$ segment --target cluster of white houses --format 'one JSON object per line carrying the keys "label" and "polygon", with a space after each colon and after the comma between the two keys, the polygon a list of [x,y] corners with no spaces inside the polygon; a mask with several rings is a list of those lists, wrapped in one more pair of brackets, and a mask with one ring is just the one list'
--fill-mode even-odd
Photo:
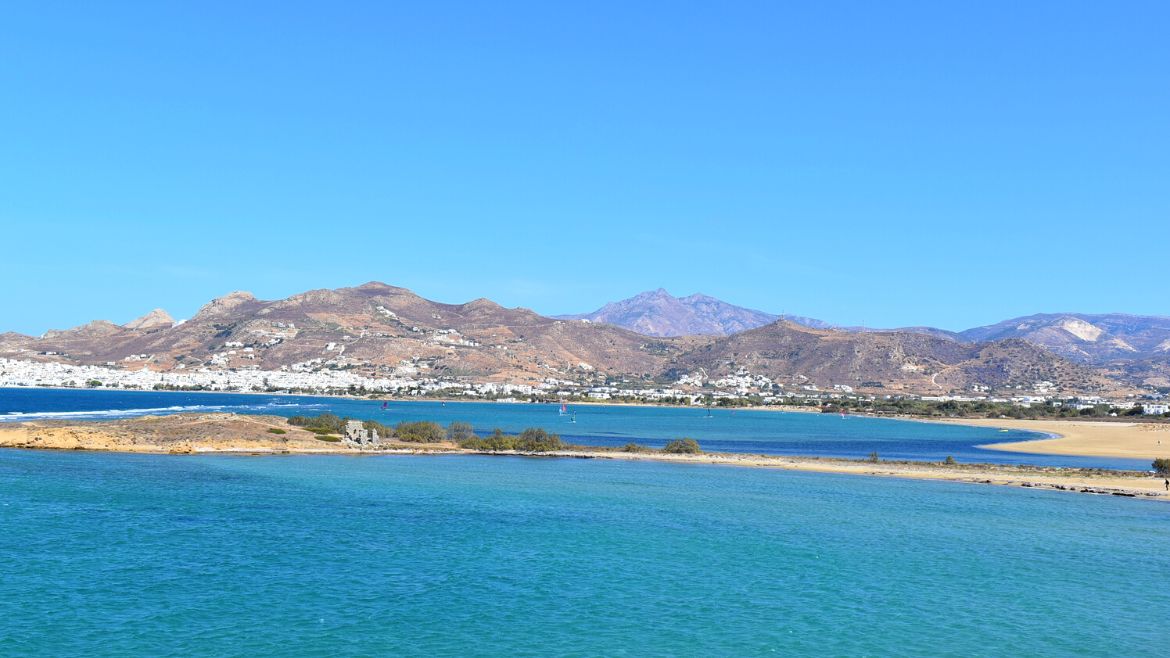
{"label": "cluster of white houses", "polygon": [[460,394],[476,396],[517,395],[521,396],[546,393],[546,387],[522,384],[453,382],[435,378],[385,377],[366,377],[347,370],[325,369],[314,371],[239,369],[190,369],[161,372],[148,369],[125,369],[116,367],[28,361],[0,358],[0,387],[27,386],[61,387],[95,387],[150,390],[155,389],[193,389],[217,391],[287,391],[328,393],[354,391],[423,395],[454,389]]}
{"label": "cluster of white houses", "polygon": [[[403,374],[390,377],[366,377],[349,370],[295,368],[276,371],[253,369],[186,369],[162,372],[145,367],[137,369],[0,358],[0,387],[93,387],[148,390],[173,389],[252,392],[271,391],[318,393],[382,393],[417,396],[442,395],[515,401],[536,396],[546,398],[610,400],[614,399],[697,404],[710,404],[712,400],[744,398],[749,395],[766,404],[807,403],[845,399],[877,400],[879,396],[856,394],[849,385],[836,385],[824,391],[811,383],[788,390],[766,378],[742,371],[727,377],[711,380],[700,374],[685,375],[673,386],[640,388],[627,382],[618,385],[590,385],[552,378],[536,384],[517,384],[493,382],[476,382],[418,376],[418,370],[399,368]],[[940,396],[888,395],[879,397],[942,401],[1011,403],[1022,406],[1053,403],[1079,410],[1106,405],[1127,410],[1140,405],[1144,414],[1170,414],[1170,404],[1153,395],[1146,399],[1109,400],[1099,397],[1060,397],[1048,392],[1044,394],[995,397],[979,394],[967,396]]]}

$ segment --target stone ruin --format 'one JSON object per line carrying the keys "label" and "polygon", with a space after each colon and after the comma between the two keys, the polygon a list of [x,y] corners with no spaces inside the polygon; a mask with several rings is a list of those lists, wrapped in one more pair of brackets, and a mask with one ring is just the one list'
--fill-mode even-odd
{"label": "stone ruin", "polygon": [[362,421],[350,420],[346,422],[344,433],[344,440],[347,445],[358,448],[363,448],[376,446],[380,444],[380,438],[376,429],[366,429]]}

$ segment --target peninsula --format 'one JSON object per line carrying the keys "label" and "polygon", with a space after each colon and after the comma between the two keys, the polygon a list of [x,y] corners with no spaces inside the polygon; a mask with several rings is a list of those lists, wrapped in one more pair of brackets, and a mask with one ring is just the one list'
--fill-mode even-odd
{"label": "peninsula", "polygon": [[[283,417],[215,413],[141,417],[115,421],[87,422],[52,421],[0,425],[0,448],[110,451],[164,454],[342,454],[346,455],[407,454],[491,454],[706,464],[839,474],[906,478],[1060,490],[1076,492],[1141,497],[1170,501],[1162,477],[1140,472],[1008,465],[855,460],[732,453],[672,453],[635,446],[615,449],[569,446],[538,452],[483,449],[483,443],[470,449],[450,440],[406,441],[386,437],[375,446],[355,445],[336,436],[293,424]],[[1060,439],[1025,442],[1028,452],[1045,452],[1045,443],[1067,441],[1075,447],[1097,435],[1077,423],[1080,433]],[[1049,420],[1044,429],[1029,424],[1027,429],[1050,430],[1072,424]],[[1007,426],[1007,421],[965,421],[969,424]],[[1020,444],[996,444],[995,449],[1017,450]],[[1153,436],[1156,431],[1132,429]],[[1119,453],[1063,453],[1059,454],[1115,454]]]}

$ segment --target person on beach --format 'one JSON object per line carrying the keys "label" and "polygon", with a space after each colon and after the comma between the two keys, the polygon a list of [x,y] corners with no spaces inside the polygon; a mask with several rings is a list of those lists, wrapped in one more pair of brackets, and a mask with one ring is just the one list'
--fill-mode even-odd
{"label": "person on beach", "polygon": [[1168,478],[1164,480],[1166,491],[1170,491],[1170,478]]}

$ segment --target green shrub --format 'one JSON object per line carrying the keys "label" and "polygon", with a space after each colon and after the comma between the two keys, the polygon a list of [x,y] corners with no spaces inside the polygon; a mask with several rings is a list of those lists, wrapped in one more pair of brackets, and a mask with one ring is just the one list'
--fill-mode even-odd
{"label": "green shrub", "polygon": [[537,428],[528,428],[523,431],[516,440],[516,450],[528,452],[541,452],[554,451],[563,449],[564,445],[559,436],[555,434],[550,434],[545,430]]}
{"label": "green shrub", "polygon": [[473,435],[459,442],[460,447],[467,449],[489,452],[517,451],[524,452],[546,452],[564,449],[565,445],[558,435],[549,433],[545,430],[537,428],[529,428],[525,430],[518,436],[505,435],[498,427],[490,436],[482,438]]}
{"label": "green shrub", "polygon": [[287,422],[291,425],[305,428],[316,433],[330,433],[341,434],[344,430],[345,420],[333,414],[327,413],[315,417],[295,416],[288,418]]}
{"label": "green shrub", "polygon": [[460,442],[460,447],[467,449],[488,452],[497,452],[514,450],[516,447],[516,437],[506,435],[497,427],[492,434],[485,438],[473,437]]}
{"label": "green shrub", "polygon": [[514,450],[516,446],[516,437],[506,435],[497,427],[486,440],[486,449],[493,451],[499,451]]}
{"label": "green shrub", "polygon": [[944,462],[944,464],[949,466],[954,465],[957,463],[953,456],[947,456]]}
{"label": "green shrub", "polygon": [[474,437],[459,442],[459,447],[467,450],[484,451],[488,451],[489,449],[486,440],[478,437]]}
{"label": "green shrub", "polygon": [[634,442],[630,442],[621,447],[621,452],[634,453],[639,453],[646,452],[648,449],[644,446],[640,444]]}
{"label": "green shrub", "polygon": [[880,462],[880,458],[877,452],[873,450],[868,457],[868,462],[876,463]]}
{"label": "green shrub", "polygon": [[[390,437],[393,433],[393,428],[382,424],[376,421],[366,420],[362,420],[365,429],[372,431],[376,431],[380,437]],[[349,421],[349,417],[342,420],[345,421]]]}
{"label": "green shrub", "polygon": [[667,443],[663,449],[663,452],[673,454],[698,454],[702,452],[698,443],[694,439],[688,438],[682,438],[673,440]]}
{"label": "green shrub", "polygon": [[462,444],[462,443],[471,439],[476,438],[473,428],[469,423],[461,422],[453,422],[448,425],[447,432],[447,438],[452,441]]}
{"label": "green shrub", "polygon": [[283,429],[277,428],[267,428],[269,433],[282,435],[287,433],[287,431]]}
{"label": "green shrub", "polygon": [[1155,472],[1163,476],[1170,475],[1170,458],[1155,458],[1152,463],[1152,467]]}
{"label": "green shrub", "polygon": [[446,432],[439,424],[428,421],[420,421],[416,422],[402,422],[394,427],[394,437],[400,441],[414,443],[438,443],[444,441],[446,437]]}
{"label": "green shrub", "polygon": [[329,442],[340,442],[340,436],[334,435],[321,435],[319,434],[315,436],[319,440]]}

